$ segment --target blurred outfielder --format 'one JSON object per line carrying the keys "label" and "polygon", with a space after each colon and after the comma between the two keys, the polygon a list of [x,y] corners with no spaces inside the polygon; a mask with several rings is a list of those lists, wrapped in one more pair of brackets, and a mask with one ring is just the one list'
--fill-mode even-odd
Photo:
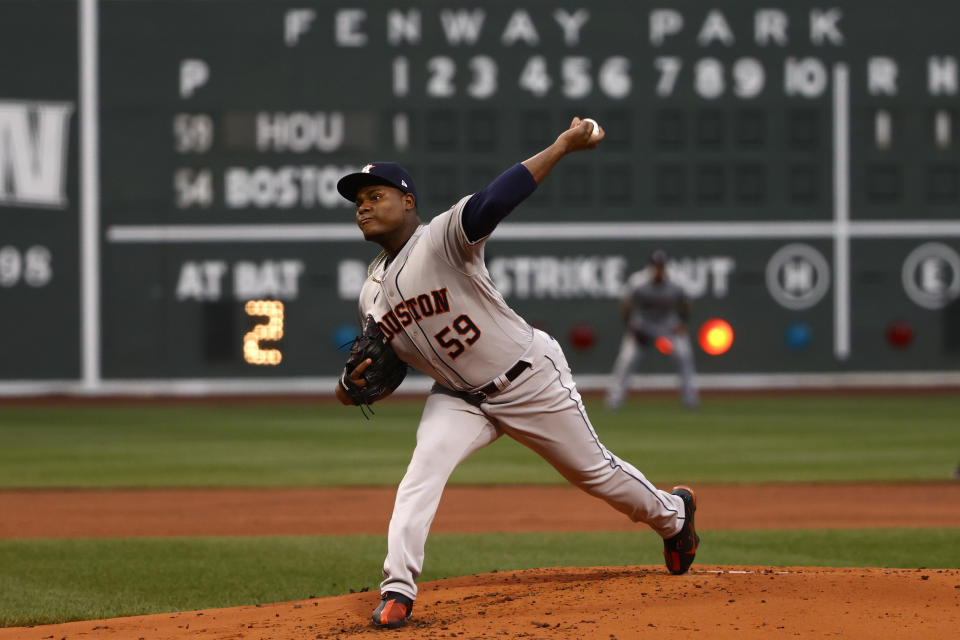
{"label": "blurred outfielder", "polygon": [[629,379],[647,348],[656,346],[659,339],[663,351],[668,352],[676,358],[681,380],[681,396],[685,405],[690,408],[698,407],[699,399],[694,380],[695,370],[692,344],[687,326],[690,310],[690,301],[683,287],[669,279],[666,272],[667,255],[658,249],[651,255],[649,268],[636,272],[629,277],[620,301],[620,305],[626,327],[614,368],[611,383],[606,400],[608,408],[617,409],[621,406],[628,390]]}

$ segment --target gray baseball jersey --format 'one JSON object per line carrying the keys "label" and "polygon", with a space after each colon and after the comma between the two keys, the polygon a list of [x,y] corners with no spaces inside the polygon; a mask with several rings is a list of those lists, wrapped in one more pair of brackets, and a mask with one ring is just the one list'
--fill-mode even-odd
{"label": "gray baseball jersey", "polygon": [[642,271],[634,274],[629,278],[623,294],[623,302],[631,308],[628,324],[637,331],[645,326],[652,327],[664,332],[672,332],[681,322],[680,312],[690,303],[684,288],[666,279],[658,283]]}
{"label": "gray baseball jersey", "polygon": [[468,241],[459,222],[462,210],[469,197],[464,197],[452,208],[418,229],[389,264],[379,263],[364,285],[359,299],[361,318],[372,313],[400,358],[449,389],[465,391],[481,387],[512,367],[532,342],[533,328],[509,307],[493,283],[483,261],[484,238],[474,244]]}
{"label": "gray baseball jersey", "polygon": [[388,533],[388,552],[383,567],[382,592],[396,592],[416,599],[416,580],[422,569],[426,538],[449,476],[460,462],[505,433],[538,453],[573,484],[602,499],[636,522],[645,522],[666,539],[681,530],[686,516],[681,498],[654,487],[639,470],[606,450],[592,427],[559,343],[542,331],[534,329],[513,311],[495,288],[482,259],[486,237],[472,244],[463,232],[461,217],[467,197],[414,232],[392,261],[375,265],[360,294],[360,315],[372,314],[380,323],[399,357],[437,381],[424,406],[412,459],[399,486]]}

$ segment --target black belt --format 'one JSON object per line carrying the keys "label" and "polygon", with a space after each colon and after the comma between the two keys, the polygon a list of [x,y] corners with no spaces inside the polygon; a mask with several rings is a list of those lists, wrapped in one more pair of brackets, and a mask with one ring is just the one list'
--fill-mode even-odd
{"label": "black belt", "polygon": [[[523,360],[520,360],[505,373],[505,377],[509,383],[510,382],[514,381],[522,372],[531,367],[530,363]],[[495,394],[500,390],[494,381],[478,390],[478,393],[488,396]]]}

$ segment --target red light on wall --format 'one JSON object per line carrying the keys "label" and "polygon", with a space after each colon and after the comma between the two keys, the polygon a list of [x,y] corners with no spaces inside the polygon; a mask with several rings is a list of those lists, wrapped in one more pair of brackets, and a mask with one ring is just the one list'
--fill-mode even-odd
{"label": "red light on wall", "polygon": [[596,337],[595,332],[591,326],[584,324],[578,324],[570,329],[569,339],[574,348],[580,350],[586,350],[592,348],[596,341]]}
{"label": "red light on wall", "polygon": [[912,343],[914,336],[914,330],[909,322],[894,322],[889,325],[886,330],[886,338],[889,344],[895,348],[906,348]]}
{"label": "red light on wall", "polygon": [[734,337],[734,333],[730,324],[723,320],[718,318],[714,318],[704,322],[699,331],[698,338],[701,348],[707,353],[714,356],[722,354],[729,350],[732,345]]}
{"label": "red light on wall", "polygon": [[663,336],[658,336],[655,340],[655,346],[658,351],[665,355],[670,355],[673,350],[673,346],[671,341],[667,337]]}

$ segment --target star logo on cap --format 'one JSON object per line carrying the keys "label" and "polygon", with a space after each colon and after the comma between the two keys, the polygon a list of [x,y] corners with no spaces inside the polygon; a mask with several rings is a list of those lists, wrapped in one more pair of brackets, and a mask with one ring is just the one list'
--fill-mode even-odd
{"label": "star logo on cap", "polygon": [[370,173],[370,170],[376,165],[371,164],[367,164],[362,168],[361,173]]}
{"label": "star logo on cap", "polygon": [[404,188],[408,188],[408,186],[405,180],[401,179],[401,184]]}

